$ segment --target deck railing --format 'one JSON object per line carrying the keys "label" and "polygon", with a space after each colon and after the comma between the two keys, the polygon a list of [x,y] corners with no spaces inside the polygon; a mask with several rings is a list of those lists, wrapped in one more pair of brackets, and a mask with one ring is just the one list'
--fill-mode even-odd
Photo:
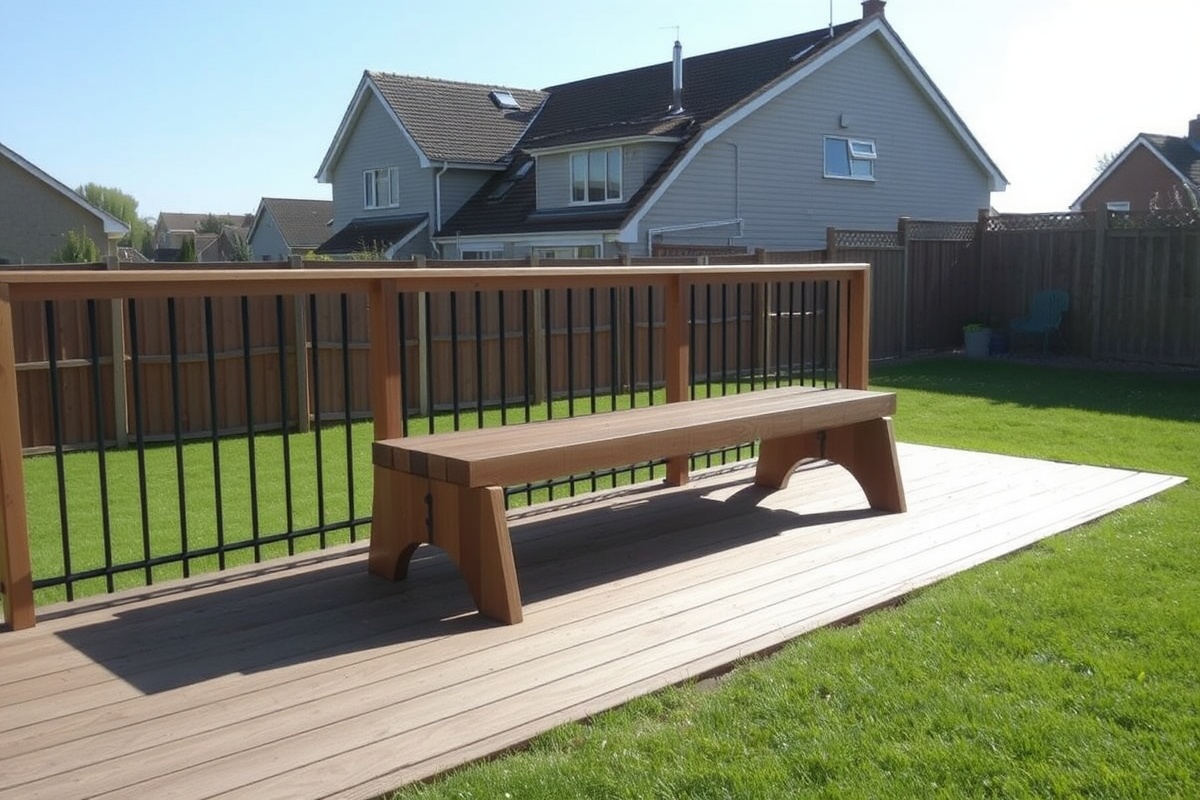
{"label": "deck railing", "polygon": [[[567,265],[396,268],[394,263],[294,263],[201,269],[39,269],[0,272],[0,579],[6,624],[15,629],[34,625],[34,590],[56,588],[70,599],[75,585],[98,580],[103,591],[119,588],[118,577],[140,576],[149,584],[165,564],[186,576],[196,569],[221,569],[237,554],[254,559],[305,540],[353,540],[370,518],[358,509],[369,496],[369,470],[354,470],[370,448],[353,437],[354,420],[373,417],[368,435],[375,439],[434,432],[439,414],[453,428],[521,423],[537,416],[584,413],[641,402],[677,402],[703,394],[801,381],[866,387],[868,355],[869,283],[866,264],[684,266]],[[57,484],[57,515],[39,511],[39,536],[55,538],[62,566],[35,576],[31,563],[25,469],[29,452],[46,452],[45,462],[27,462]],[[74,565],[67,486],[83,479],[89,513],[99,518],[96,564]],[[150,545],[165,517],[178,528],[178,546],[165,551]],[[109,463],[123,458],[138,486],[109,485]],[[293,519],[293,495],[314,493],[313,518]],[[204,534],[188,531],[196,513],[188,492],[205,494]],[[235,494],[248,503],[247,521],[231,523],[223,517]],[[133,503],[133,523],[110,520],[110,504]],[[231,437],[248,479],[230,479]],[[278,483],[263,483],[257,461],[271,460]],[[164,469],[176,496],[155,489]],[[87,461],[72,461],[71,448],[88,448]],[[183,442],[201,436],[208,446],[189,450]],[[261,449],[266,436],[274,438],[268,455]],[[335,511],[327,493],[347,505]],[[563,476],[572,493],[579,477]],[[56,503],[39,495],[39,510]]]}

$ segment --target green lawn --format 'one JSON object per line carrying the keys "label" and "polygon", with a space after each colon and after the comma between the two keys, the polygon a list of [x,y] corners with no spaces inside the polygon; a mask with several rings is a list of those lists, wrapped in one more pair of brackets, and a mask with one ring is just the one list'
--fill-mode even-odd
{"label": "green lawn", "polygon": [[870,614],[857,625],[821,630],[800,639],[769,659],[745,664],[712,686],[682,686],[647,697],[585,723],[567,725],[540,737],[524,751],[397,793],[396,798],[850,798],[1001,797],[1188,798],[1200,796],[1200,388],[1200,376],[1061,369],[1003,361],[940,359],[878,369],[873,383],[900,393],[896,425],[900,440],[1186,475],[1191,482],[1097,522],[915,593],[903,606]]}

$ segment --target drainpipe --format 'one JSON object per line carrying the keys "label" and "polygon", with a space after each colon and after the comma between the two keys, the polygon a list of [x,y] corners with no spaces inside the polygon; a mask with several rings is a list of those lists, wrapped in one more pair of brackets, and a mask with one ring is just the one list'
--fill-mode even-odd
{"label": "drainpipe", "polygon": [[431,234],[431,244],[435,251],[437,256],[442,257],[441,249],[434,239],[437,233],[441,230],[442,224],[441,189],[441,177],[448,169],[448,162],[443,161],[442,167],[435,175],[435,190],[434,229]]}

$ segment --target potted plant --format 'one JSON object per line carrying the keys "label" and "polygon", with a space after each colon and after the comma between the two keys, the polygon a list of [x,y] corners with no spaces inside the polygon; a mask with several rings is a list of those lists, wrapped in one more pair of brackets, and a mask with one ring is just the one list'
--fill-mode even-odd
{"label": "potted plant", "polygon": [[973,358],[988,357],[991,338],[991,330],[987,325],[980,323],[971,323],[964,326],[963,330],[965,351],[967,356]]}

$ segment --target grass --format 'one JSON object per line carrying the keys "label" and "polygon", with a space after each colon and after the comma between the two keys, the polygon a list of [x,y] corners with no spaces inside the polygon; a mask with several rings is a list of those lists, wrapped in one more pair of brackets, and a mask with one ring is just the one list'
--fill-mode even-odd
{"label": "grass", "polygon": [[1200,796],[1200,550],[1196,531],[1200,512],[1200,382],[1197,376],[1062,369],[1010,362],[941,359],[879,369],[873,382],[899,392],[898,433],[900,440],[1186,475],[1189,483],[1005,559],[987,564],[914,594],[902,606],[869,614],[857,625],[824,629],[797,640],[769,659],[745,663],[712,686],[688,684],[649,696],[583,723],[566,725],[537,738],[524,751],[401,790],[394,798],[764,798],[1001,797],[1186,798]]}

